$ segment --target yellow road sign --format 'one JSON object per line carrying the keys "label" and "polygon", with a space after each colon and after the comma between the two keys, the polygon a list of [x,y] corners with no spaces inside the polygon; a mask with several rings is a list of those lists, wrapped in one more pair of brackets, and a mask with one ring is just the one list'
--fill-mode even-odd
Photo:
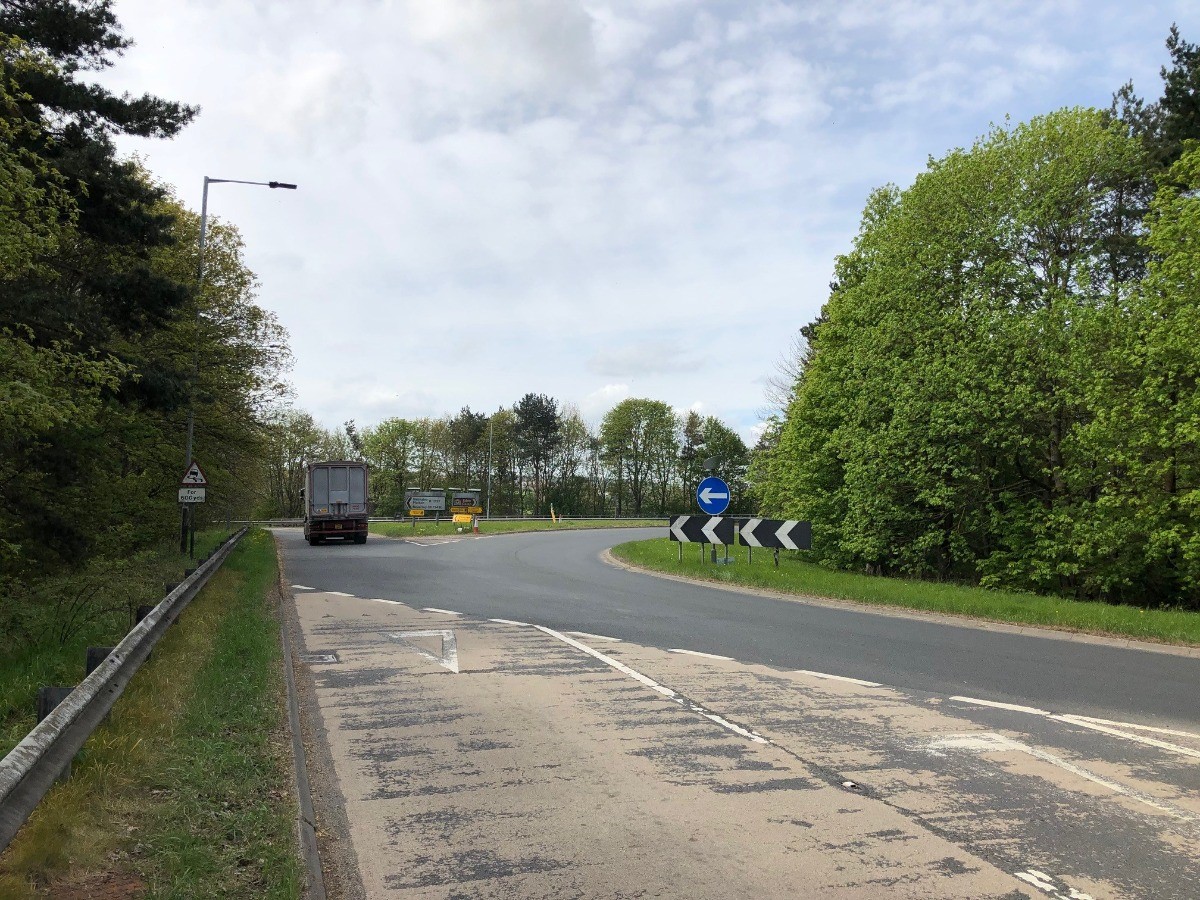
{"label": "yellow road sign", "polygon": [[425,513],[425,509],[411,509],[408,511],[408,515],[414,517],[423,517]]}
{"label": "yellow road sign", "polygon": [[453,522],[457,524],[469,524],[472,522],[473,516],[469,514],[455,514],[453,517]]}

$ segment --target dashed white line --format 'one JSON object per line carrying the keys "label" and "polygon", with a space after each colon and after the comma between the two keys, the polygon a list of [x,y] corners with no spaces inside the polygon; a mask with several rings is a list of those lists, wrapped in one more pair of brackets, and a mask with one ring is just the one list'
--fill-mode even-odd
{"label": "dashed white line", "polygon": [[512,620],[500,618],[494,618],[487,620],[496,623],[503,624],[526,627],[530,627],[528,623]]}
{"label": "dashed white line", "polygon": [[453,616],[461,616],[462,613],[455,611],[440,608],[428,607],[422,609],[424,611],[436,613]]}
{"label": "dashed white line", "polygon": [[314,590],[316,589],[309,586],[297,584],[293,584],[291,587],[295,590],[303,590],[307,591]]}
{"label": "dashed white line", "polygon": [[685,654],[694,656],[727,661],[732,660],[732,657],[720,655],[704,652],[685,649],[674,648],[667,651],[672,653]]}
{"label": "dashed white line", "polygon": [[[595,658],[664,696],[682,705],[686,701],[673,690],[663,685],[622,663],[564,634],[541,625],[533,625],[536,629],[568,644]],[[693,703],[691,709],[724,728],[738,735],[760,744],[770,744],[769,740],[722,718]]]}
{"label": "dashed white line", "polygon": [[325,591],[323,592],[332,595],[347,597],[353,597],[356,596],[348,592],[336,591]]}
{"label": "dashed white line", "polygon": [[397,605],[406,605],[399,601],[392,600],[383,598],[359,598],[362,599],[367,600],[367,602],[377,602],[390,604]]}
{"label": "dashed white line", "polygon": [[964,703],[989,707],[1042,716],[1050,716],[1051,712],[1037,708],[962,696],[951,696],[948,700]]}
{"label": "dashed white line", "polygon": [[1035,715],[1093,730],[1185,756],[1191,758],[1200,759],[1200,751],[1139,734],[1132,734],[1121,729],[1132,728],[1196,739],[1200,737],[1186,732],[1173,731],[1128,723],[1068,714],[1059,714],[1033,707],[1017,705],[960,696],[952,696],[949,700]]}
{"label": "dashed white line", "polygon": [[867,687],[878,687],[882,686],[878,683],[850,677],[836,675],[808,670],[794,670],[798,673],[807,675],[821,679],[831,680],[849,683]]}
{"label": "dashed white line", "polygon": [[609,642],[620,642],[622,639],[579,631],[569,631],[568,634]]}

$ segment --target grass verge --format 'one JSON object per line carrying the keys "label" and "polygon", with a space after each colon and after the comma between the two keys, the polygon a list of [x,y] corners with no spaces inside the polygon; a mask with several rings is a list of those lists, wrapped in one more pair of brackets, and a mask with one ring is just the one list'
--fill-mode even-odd
{"label": "grass verge", "polygon": [[264,531],[250,532],[157,646],[115,707],[78,755],[71,778],[52,790],[0,860],[0,898],[86,897],[99,886],[120,885],[128,894],[97,892],[97,896],[299,898],[303,883],[294,830],[295,810],[277,615],[273,601],[277,572],[273,541]]}
{"label": "grass verge", "polygon": [[618,545],[611,550],[614,556],[636,566],[699,580],[767,589],[786,593],[965,616],[1010,624],[1029,625],[1175,644],[1200,645],[1200,613],[1180,610],[1154,610],[950,584],[867,576],[828,569],[796,558],[795,554],[782,553],[778,570],[769,551],[758,551],[750,564],[745,547],[731,548],[730,555],[738,561],[728,566],[701,562],[696,544],[684,546],[682,563],[678,561],[678,544],[663,538]]}
{"label": "grass verge", "polygon": [[[566,519],[558,522],[521,520],[505,521],[480,521],[480,532],[484,534],[505,533],[551,530],[569,530],[626,527],[666,527],[667,517],[657,518],[590,521]],[[470,531],[470,526],[461,526],[449,521],[435,522],[417,518],[413,520],[392,522],[374,522],[369,525],[370,533],[393,537],[413,537],[457,534],[460,527],[465,532]]]}
{"label": "grass verge", "polygon": [[[62,608],[49,605],[42,616],[43,625],[32,639],[13,642],[0,639],[0,759],[9,752],[36,724],[36,698],[39,687],[45,685],[75,685],[84,678],[86,648],[90,646],[115,646],[133,625],[132,613],[140,605],[157,603],[162,599],[164,582],[181,582],[185,567],[194,567],[196,563],[180,555],[175,547],[164,547],[160,550],[123,563],[126,574],[120,575],[105,589],[110,596],[108,602],[95,603],[78,617],[78,626],[63,636],[60,626]],[[196,547],[197,558],[215,549],[228,534],[223,530],[197,532]]]}

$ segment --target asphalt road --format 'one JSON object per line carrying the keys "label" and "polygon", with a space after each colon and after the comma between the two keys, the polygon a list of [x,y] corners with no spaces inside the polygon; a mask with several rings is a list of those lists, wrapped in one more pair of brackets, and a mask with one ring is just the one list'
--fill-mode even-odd
{"label": "asphalt road", "polygon": [[515,534],[422,543],[373,537],[365,546],[332,543],[309,549],[296,530],[279,529],[291,580],[316,587],[455,610],[483,617],[504,617],[559,629],[597,632],[660,648],[686,648],[782,668],[814,670],[873,681],[916,693],[968,696],[1062,712],[1166,726],[1193,727],[1200,721],[1200,658],[970,627],[785,601],[672,581],[620,570],[599,560],[599,551],[625,541],[663,536],[665,528]]}

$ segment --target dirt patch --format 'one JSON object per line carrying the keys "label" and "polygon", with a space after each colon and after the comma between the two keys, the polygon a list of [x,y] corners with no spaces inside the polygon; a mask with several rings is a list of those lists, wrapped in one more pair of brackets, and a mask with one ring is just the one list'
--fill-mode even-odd
{"label": "dirt patch", "polygon": [[51,888],[50,895],[60,900],[135,900],[146,895],[146,884],[139,876],[131,874],[104,873],[73,878],[58,882]]}

